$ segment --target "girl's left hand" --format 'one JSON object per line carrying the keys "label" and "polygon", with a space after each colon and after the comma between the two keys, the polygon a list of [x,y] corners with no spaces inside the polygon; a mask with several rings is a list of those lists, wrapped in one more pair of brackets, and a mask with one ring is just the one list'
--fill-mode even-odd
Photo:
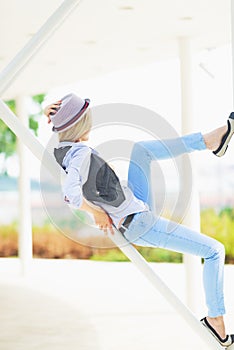
{"label": "girl's left hand", "polygon": [[93,213],[96,225],[102,230],[103,230],[106,235],[108,233],[108,229],[113,235],[114,233],[112,223],[113,225],[112,220],[107,213],[99,208],[98,210],[93,211]]}
{"label": "girl's left hand", "polygon": [[105,235],[106,234],[108,233],[108,229],[113,235],[114,233],[113,224],[112,220],[108,214],[101,208],[97,206],[92,204],[85,199],[83,198],[82,204],[80,207],[81,210],[86,211],[90,213],[94,216],[95,223],[100,229],[104,231]]}

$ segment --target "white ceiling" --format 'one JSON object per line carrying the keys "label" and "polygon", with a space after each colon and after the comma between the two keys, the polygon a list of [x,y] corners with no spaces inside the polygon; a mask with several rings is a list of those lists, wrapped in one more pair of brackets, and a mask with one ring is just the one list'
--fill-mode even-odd
{"label": "white ceiling", "polygon": [[[83,0],[79,5],[21,73],[11,87],[4,93],[3,98],[11,98],[21,94],[31,94],[46,92],[49,88],[100,75],[104,73],[141,65],[178,54],[178,36],[188,36],[192,38],[192,46],[194,50],[201,50],[218,46],[229,42],[231,37],[230,20],[230,0]],[[62,0],[0,0],[0,18],[0,71],[4,68],[60,4]]]}

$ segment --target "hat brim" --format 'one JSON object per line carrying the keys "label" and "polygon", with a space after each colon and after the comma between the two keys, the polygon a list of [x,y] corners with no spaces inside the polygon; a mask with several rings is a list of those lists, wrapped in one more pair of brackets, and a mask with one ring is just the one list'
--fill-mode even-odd
{"label": "hat brim", "polygon": [[58,127],[53,126],[52,131],[57,133],[65,131],[74,125],[79,121],[81,120],[84,115],[90,104],[90,99],[84,99],[85,102],[83,106],[79,112],[79,113],[74,116],[71,120],[63,125],[62,125]]}

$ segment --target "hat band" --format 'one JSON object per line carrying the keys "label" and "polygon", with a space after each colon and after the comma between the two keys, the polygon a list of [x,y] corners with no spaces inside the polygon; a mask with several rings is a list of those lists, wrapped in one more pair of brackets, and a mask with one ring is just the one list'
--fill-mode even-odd
{"label": "hat band", "polygon": [[73,117],[70,121],[61,126],[57,127],[53,126],[52,131],[57,132],[61,131],[68,127],[76,122],[88,107],[89,106],[89,102],[86,100],[85,99],[85,103],[84,105],[78,114]]}

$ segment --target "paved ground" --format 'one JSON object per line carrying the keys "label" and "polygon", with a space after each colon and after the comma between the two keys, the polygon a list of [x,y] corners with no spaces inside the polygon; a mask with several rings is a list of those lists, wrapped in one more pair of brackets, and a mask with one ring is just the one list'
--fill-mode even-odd
{"label": "paved ground", "polygon": [[[203,342],[184,321],[158,293],[131,263],[108,263],[88,261],[68,260],[34,260],[26,278],[20,277],[20,263],[18,259],[0,259],[0,350],[94,350],[147,350],[163,348],[168,349],[208,349]],[[184,299],[184,268],[182,264],[151,264],[183,301]],[[228,326],[234,327],[234,297],[233,288],[234,266],[225,266],[226,278],[225,287],[227,303],[229,314],[226,318]],[[201,308],[198,312],[198,317],[203,316],[205,311]]]}

